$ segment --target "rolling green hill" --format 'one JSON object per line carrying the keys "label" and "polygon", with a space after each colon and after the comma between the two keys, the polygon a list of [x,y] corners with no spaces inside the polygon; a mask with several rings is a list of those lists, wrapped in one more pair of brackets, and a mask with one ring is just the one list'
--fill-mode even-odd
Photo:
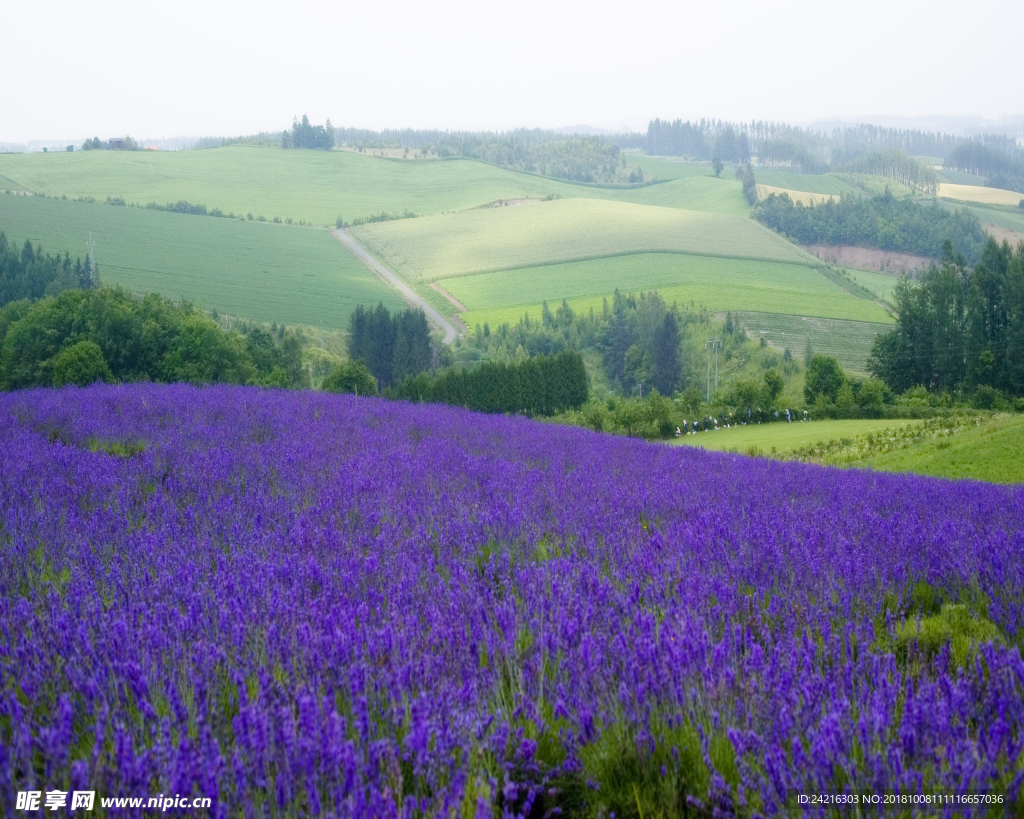
{"label": "rolling green hill", "polygon": [[42,243],[45,252],[65,251],[84,258],[90,230],[95,242],[95,258],[103,281],[124,286],[136,292],[155,292],[199,301],[205,308],[261,321],[316,325],[337,329],[347,328],[349,314],[357,304],[372,305],[382,301],[394,310],[405,304],[351,255],[325,230],[164,212],[25,196],[0,195],[0,228],[12,241]]}
{"label": "rolling green hill", "polygon": [[411,281],[430,281],[474,273],[653,251],[672,252],[808,264],[816,263],[812,256],[749,219],[739,219],[717,214],[598,200],[559,200],[509,208],[482,209],[453,214],[364,225],[353,229],[353,235],[388,266]]}
{"label": "rolling green hill", "polygon": [[553,307],[566,297],[575,310],[602,310],[602,299],[611,295],[616,288],[624,292],[657,289],[667,301],[707,308],[713,312],[762,310],[783,312],[787,310],[808,315],[885,322],[889,316],[875,304],[845,292],[811,267],[796,264],[730,259],[671,253],[629,255],[473,275],[443,280],[442,286],[470,310],[462,318],[471,327],[487,321],[493,328],[505,322],[513,324],[526,312],[539,319],[543,300]]}
{"label": "rolling green hill", "polygon": [[473,160],[399,161],[348,151],[331,152],[248,147],[231,147],[203,150],[171,152],[125,152],[100,151],[0,155],[0,189],[23,190],[72,198],[92,197],[102,202],[111,197],[142,205],[183,200],[243,216],[247,214],[333,226],[339,214],[348,222],[380,212],[429,214],[470,209],[501,200],[540,198],[548,196],[602,198],[678,207],[692,207],[737,215],[748,213],[736,179],[713,179],[707,166],[681,166],[693,172],[676,181],[640,187],[585,186],[504,169]]}

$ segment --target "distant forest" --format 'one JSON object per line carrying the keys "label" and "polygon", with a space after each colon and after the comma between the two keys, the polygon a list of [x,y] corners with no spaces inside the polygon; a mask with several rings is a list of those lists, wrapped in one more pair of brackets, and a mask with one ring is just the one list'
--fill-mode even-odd
{"label": "distant forest", "polygon": [[945,159],[944,167],[962,171],[986,177],[988,186],[1024,193],[1024,149],[1017,148],[1007,152],[1001,151],[980,143],[972,142],[964,142],[954,148]]}
{"label": "distant forest", "polygon": [[771,194],[754,208],[753,215],[762,224],[801,244],[850,245],[907,253],[935,259],[940,258],[946,240],[951,239],[954,251],[972,263],[978,260],[987,237],[977,216],[966,208],[954,212],[934,201],[928,205],[909,199],[898,199],[887,190],[884,194],[870,198],[844,196],[838,201],[829,201],[812,206],[794,203],[787,194]]}

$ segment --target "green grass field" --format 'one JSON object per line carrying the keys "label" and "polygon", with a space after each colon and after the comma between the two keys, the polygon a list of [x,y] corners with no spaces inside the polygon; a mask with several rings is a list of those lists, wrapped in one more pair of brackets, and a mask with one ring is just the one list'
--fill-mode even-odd
{"label": "green grass field", "polygon": [[866,363],[875,339],[879,333],[887,332],[893,328],[892,319],[885,315],[889,323],[854,321],[760,312],[739,312],[736,317],[743,328],[753,336],[762,336],[773,346],[781,350],[788,348],[794,355],[802,356],[809,338],[813,351],[835,357],[843,368],[858,373],[867,373]]}
{"label": "green grass field", "polygon": [[1001,483],[1024,483],[1024,417],[1017,415],[996,415],[980,427],[962,432],[950,437],[926,440],[907,448],[866,459],[856,465],[884,471],[906,472],[958,479],[970,479]]}
{"label": "green grass field", "polygon": [[565,198],[600,198],[677,207],[692,207],[735,215],[748,213],[735,179],[714,179],[706,166],[681,165],[680,182],[630,188],[608,188],[581,185],[507,170],[471,160],[425,161],[396,161],[349,151],[330,152],[247,147],[234,147],[180,152],[138,152],[86,151],[0,155],[0,189],[25,190],[72,198],[122,198],[131,203],[187,201],[241,215],[289,218],[332,227],[339,215],[348,221],[383,211],[398,213],[408,211],[424,215],[475,208],[498,200],[543,198],[552,193]]}
{"label": "green grass field", "polygon": [[[691,177],[705,177],[714,178],[714,173],[709,162],[696,162],[676,157],[650,156],[630,151],[625,153],[626,161],[629,165],[640,167],[645,174],[661,179],[675,179]],[[734,176],[734,168],[727,168],[722,173],[722,178]]]}
{"label": "green grass field", "polygon": [[[968,205],[967,208],[978,216],[983,225],[993,225],[1008,230],[1024,232],[1024,212],[1018,213],[1008,210],[998,210],[981,206]],[[956,205],[959,209],[962,205]]]}
{"label": "green grass field", "polygon": [[739,219],[716,214],[597,200],[559,200],[509,208],[483,209],[454,214],[365,225],[353,229],[353,235],[388,266],[411,281],[430,281],[468,274],[642,252],[661,251],[811,264],[816,261],[802,250],[749,219]]}
{"label": "green grass field", "polygon": [[692,446],[718,451],[733,451],[744,453],[754,446],[763,453],[770,454],[774,448],[779,454],[802,447],[909,424],[921,424],[915,421],[872,420],[857,419],[853,420],[830,420],[741,426],[671,439],[670,444]]}
{"label": "green grass field", "polygon": [[856,269],[845,269],[846,276],[858,284],[870,291],[883,300],[891,304],[893,303],[893,291],[901,277],[896,275]]}
{"label": "green grass field", "polygon": [[972,174],[965,172],[944,169],[936,172],[940,182],[943,181],[954,184],[965,185],[976,185],[983,186],[987,183],[985,177]]}
{"label": "green grass field", "polygon": [[743,195],[741,183],[733,178],[725,178],[724,172],[722,178],[693,175],[634,189],[588,189],[589,196],[596,199],[609,199],[640,204],[710,212],[744,218],[749,217],[750,207]]}
{"label": "green grass field", "polygon": [[403,307],[402,300],[361,265],[326,230],[169,213],[159,211],[22,196],[0,195],[0,230],[19,245],[27,239],[42,244],[45,252],[66,251],[84,259],[90,230],[95,242],[95,257],[103,282],[122,285],[136,292],[158,292],[174,298],[183,296],[224,313],[263,321],[315,325],[339,329],[347,328],[349,314],[357,304],[370,305],[382,301],[392,309]]}
{"label": "green grass field", "polygon": [[382,211],[426,214],[471,208],[501,199],[543,197],[552,193],[573,197],[588,189],[562,182],[513,172],[470,160],[436,161],[395,161],[347,151],[319,151],[234,147],[180,152],[131,152],[97,151],[66,153],[0,155],[0,174],[33,191],[72,198],[91,196],[103,202],[109,196],[144,205],[153,201],[162,204],[182,199],[242,215],[252,212],[256,216],[290,218],[333,227],[339,214],[348,221]]}
{"label": "green grass field", "polygon": [[610,298],[616,287],[624,292],[657,289],[667,301],[718,312],[733,310],[791,310],[805,314],[885,322],[887,315],[878,305],[845,292],[809,266],[667,253],[623,256],[511,270],[446,279],[440,284],[470,310],[462,318],[470,327],[487,322],[494,328],[504,322],[515,324],[525,312],[539,319],[543,300],[553,308],[565,297],[576,311],[602,310],[602,297]]}
{"label": "green grass field", "polygon": [[844,193],[855,193],[857,189],[831,174],[821,175],[801,174],[767,170],[755,169],[755,176],[758,184],[811,193],[838,195]]}

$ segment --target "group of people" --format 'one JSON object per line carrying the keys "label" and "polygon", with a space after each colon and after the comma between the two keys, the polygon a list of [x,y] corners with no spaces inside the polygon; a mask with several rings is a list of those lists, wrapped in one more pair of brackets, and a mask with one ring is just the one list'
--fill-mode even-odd
{"label": "group of people", "polygon": [[783,410],[785,416],[780,416],[780,410],[768,411],[760,409],[748,408],[745,419],[739,414],[738,421],[736,414],[720,412],[718,417],[705,415],[703,419],[690,422],[684,419],[681,429],[678,425],[675,432],[676,437],[686,434],[695,434],[705,431],[713,431],[734,426],[765,423],[783,420],[787,423],[791,423],[797,420],[804,422],[809,421],[808,411],[803,410],[803,417],[798,419],[796,412],[787,408]]}

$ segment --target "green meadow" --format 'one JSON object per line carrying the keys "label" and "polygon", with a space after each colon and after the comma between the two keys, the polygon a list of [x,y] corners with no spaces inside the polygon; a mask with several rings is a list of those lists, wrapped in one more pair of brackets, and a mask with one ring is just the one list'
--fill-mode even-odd
{"label": "green meadow", "polygon": [[656,289],[668,301],[718,312],[762,309],[768,311],[792,310],[810,315],[884,322],[888,316],[878,305],[845,292],[811,267],[803,265],[667,253],[609,257],[591,260],[502,271],[446,279],[440,284],[469,310],[461,317],[471,327],[487,321],[493,327],[505,322],[515,324],[525,312],[539,319],[543,300],[553,308],[565,297],[575,310],[602,310],[602,298],[609,298],[616,288],[624,292]]}
{"label": "green meadow", "polygon": [[854,269],[845,269],[846,276],[856,283],[870,291],[887,303],[893,304],[893,292],[901,277],[897,275]]}
{"label": "green meadow", "polygon": [[808,264],[817,263],[813,257],[750,219],[739,219],[718,214],[599,200],[559,200],[507,208],[490,208],[418,219],[399,220],[361,226],[352,230],[352,235],[394,271],[411,281],[431,281],[475,273],[653,251],[684,253]]}
{"label": "green meadow", "polygon": [[765,170],[758,168],[754,172],[758,184],[810,193],[839,195],[845,193],[853,193],[858,192],[856,188],[832,174],[817,175]]}
{"label": "green meadow", "polygon": [[[1011,210],[1000,210],[979,206],[967,205],[966,207],[978,216],[983,225],[991,225],[1008,230],[1019,232],[1024,232],[1024,212],[1016,213]],[[956,207],[960,207],[959,203]]]}
{"label": "green meadow", "polygon": [[246,147],[230,147],[192,151],[158,152],[83,151],[0,155],[0,189],[23,190],[72,198],[91,197],[104,202],[109,196],[142,205],[184,200],[238,215],[286,219],[333,226],[338,216],[348,221],[382,212],[428,214],[472,209],[498,201],[558,196],[565,198],[601,198],[674,207],[692,207],[741,216],[748,212],[736,179],[713,179],[707,166],[682,166],[694,171],[670,182],[638,187],[587,186],[508,170],[473,160],[396,160],[348,151],[317,151]]}
{"label": "green meadow", "polygon": [[1024,416],[1001,414],[994,416],[979,427],[961,432],[949,437],[924,440],[907,448],[867,458],[854,465],[885,471],[908,472],[957,479],[970,479],[1001,483],[1024,483]]}
{"label": "green meadow", "polygon": [[326,230],[171,213],[152,210],[24,196],[0,195],[0,228],[11,241],[41,243],[45,252],[68,252],[73,257],[85,257],[90,231],[95,243],[95,258],[103,282],[122,285],[136,292],[155,292],[198,301],[204,308],[267,322],[316,325],[337,329],[347,328],[349,314],[357,304],[370,305],[382,301],[394,310],[404,303],[349,253]]}
{"label": "green meadow", "polygon": [[[856,321],[767,312],[749,311],[738,312],[735,317],[742,327],[752,335],[762,337],[770,344],[780,350],[789,349],[793,354],[802,356],[808,343],[815,352],[835,357],[843,368],[859,373],[867,373],[867,361],[877,335],[893,329],[892,318],[878,307],[884,317],[869,321]],[[874,304],[865,300],[864,304]]]}
{"label": "green meadow", "polygon": [[688,435],[669,440],[671,444],[691,446],[718,451],[732,451],[744,453],[753,448],[765,454],[782,454],[803,447],[908,425],[920,425],[920,421],[906,421],[853,419],[849,420],[829,420],[787,423],[783,422],[740,426]]}
{"label": "green meadow", "polygon": [[426,214],[477,207],[501,199],[579,195],[580,186],[514,172],[470,160],[425,161],[399,161],[346,151],[283,150],[272,148],[231,147],[202,150],[167,152],[78,151],[71,153],[0,155],[0,173],[32,191],[71,198],[92,197],[104,202],[108,196],[144,205],[184,200],[240,215],[289,218],[332,227],[340,214],[346,221],[384,211]]}

